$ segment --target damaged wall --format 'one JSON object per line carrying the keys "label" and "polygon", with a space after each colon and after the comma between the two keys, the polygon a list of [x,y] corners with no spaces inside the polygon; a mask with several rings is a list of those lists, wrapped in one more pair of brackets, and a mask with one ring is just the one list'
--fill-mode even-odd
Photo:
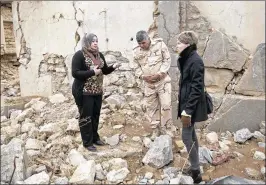
{"label": "damaged wall", "polygon": [[[105,54],[108,64],[118,61],[124,64],[109,77],[105,78],[106,101],[116,106],[133,109],[143,109],[138,103],[131,107],[132,101],[138,102],[142,100],[141,84],[135,77],[131,69],[132,49],[136,45],[135,36],[136,32],[141,29],[148,30],[152,37],[162,37],[168,46],[172,56],[172,63],[170,71],[173,88],[172,102],[173,108],[173,118],[176,118],[177,106],[178,83],[179,73],[176,62],[177,56],[174,51],[175,44],[177,34],[185,30],[194,30],[199,34],[198,52],[203,57],[206,68],[205,82],[208,91],[214,99],[215,109],[215,120],[210,120],[214,126],[220,121],[222,123],[212,129],[221,129],[219,125],[227,125],[227,130],[235,130],[245,123],[256,125],[251,130],[259,125],[260,120],[264,120],[264,113],[260,113],[256,120],[247,119],[266,108],[263,105],[264,97],[265,61],[264,42],[264,26],[261,30],[259,25],[264,25],[264,18],[258,19],[259,15],[266,13],[256,5],[251,9],[245,2],[232,3],[231,7],[227,8],[229,2],[219,2],[220,9],[225,11],[220,13],[226,21],[222,22],[214,16],[212,11],[216,11],[219,6],[215,3],[210,5],[217,7],[210,11],[205,10],[209,2],[169,1],[125,2],[119,2],[119,7],[113,2],[87,2],[83,1],[71,2],[57,2],[53,1],[25,2],[12,2],[15,37],[17,54],[20,58],[20,83],[22,96],[39,95],[48,96],[56,92],[62,92],[69,91],[72,78],[70,69],[72,56],[81,46],[81,39],[85,32],[93,32],[98,35],[100,48]],[[250,45],[250,39],[245,36],[252,33],[249,20],[257,20],[254,26],[260,29]],[[246,28],[242,34],[238,28],[232,29],[239,19],[238,12],[243,12],[241,26]],[[245,114],[245,105],[249,104],[256,105],[252,114]],[[229,110],[240,110],[237,120],[233,118]],[[230,13],[234,18],[226,17],[226,13]],[[239,9],[237,13],[235,7],[240,3]],[[62,7],[60,13],[56,7]],[[232,99],[237,103],[231,105]],[[218,20],[219,25],[212,20]],[[134,101],[129,98],[133,95]],[[253,14],[248,12],[258,12]],[[254,47],[257,48],[256,53]]]}
{"label": "damaged wall", "polygon": [[17,61],[16,53],[15,38],[13,30],[13,25],[12,14],[11,3],[1,3],[1,95],[4,96],[20,96],[19,79],[18,68],[19,64]]}
{"label": "damaged wall", "polygon": [[234,39],[245,48],[254,53],[258,43],[265,43],[265,1],[212,1],[192,1],[197,7],[200,11],[202,16],[206,17],[211,22],[212,26],[219,30],[220,29],[225,33]]}
{"label": "damaged wall", "polygon": [[[200,7],[210,5],[209,2],[180,2],[182,7],[180,26],[181,30],[193,30],[197,32],[199,36],[199,53],[203,58],[206,69],[205,82],[208,91],[213,98],[215,108],[214,119],[210,120],[210,124],[209,129],[219,131],[226,131],[224,130],[234,131],[246,127],[253,131],[259,128],[259,123],[265,119],[265,44],[264,35],[265,31],[264,27],[257,32],[258,36],[253,40],[252,44],[243,45],[251,40],[240,43],[233,34],[238,34],[241,36],[239,29],[232,30],[231,27],[235,27],[236,22],[232,22],[228,25],[224,24],[222,29],[214,23],[212,21],[214,9],[211,9],[212,13],[206,14],[204,7],[201,11]],[[255,15],[265,14],[264,8],[262,9],[255,5],[250,10],[243,1],[238,11],[249,12],[259,11]],[[265,26],[264,18],[252,17],[253,13],[242,19],[244,20],[251,19],[256,20],[255,27],[260,24]],[[230,2],[219,2],[220,8],[225,9],[231,15],[235,15],[235,8],[226,8]],[[224,22],[233,21],[236,16],[227,18]],[[241,25],[248,27],[249,21],[243,21]],[[251,29],[245,29],[243,33],[251,33]],[[256,45],[255,49],[251,48]],[[213,6],[218,5],[214,3]]]}
{"label": "damaged wall", "polygon": [[[135,2],[121,2],[119,7],[115,2],[56,2],[52,1],[48,2],[42,1],[38,2],[12,2],[15,29],[16,31],[16,45],[17,53],[20,58],[21,67],[20,68],[20,78],[21,92],[22,96],[33,95],[39,95],[48,96],[59,89],[52,89],[52,76],[48,73],[39,74],[40,63],[44,60],[44,55],[51,54],[61,55],[65,58],[72,54],[80,48],[80,38],[87,32],[93,32],[97,34],[99,38],[99,44],[102,51],[110,50],[115,51],[121,51],[127,57],[131,57],[135,34],[140,29],[145,29],[152,23],[152,12],[153,2],[140,2],[136,4]],[[120,16],[128,12],[132,12],[131,16]],[[62,7],[62,11],[58,12],[57,6]],[[38,29],[36,31],[36,25],[38,25]],[[121,40],[126,41],[121,43]]]}

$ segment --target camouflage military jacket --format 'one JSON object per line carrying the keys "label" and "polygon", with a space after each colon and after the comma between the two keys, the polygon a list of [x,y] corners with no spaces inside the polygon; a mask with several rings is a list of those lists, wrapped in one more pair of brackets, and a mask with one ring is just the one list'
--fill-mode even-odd
{"label": "camouflage military jacket", "polygon": [[133,49],[133,63],[135,70],[135,75],[139,78],[143,75],[153,75],[159,73],[168,73],[171,63],[171,59],[170,54],[166,45],[161,38],[157,38],[159,39],[155,39],[151,40],[151,44],[149,49],[148,50],[144,50],[138,46]]}

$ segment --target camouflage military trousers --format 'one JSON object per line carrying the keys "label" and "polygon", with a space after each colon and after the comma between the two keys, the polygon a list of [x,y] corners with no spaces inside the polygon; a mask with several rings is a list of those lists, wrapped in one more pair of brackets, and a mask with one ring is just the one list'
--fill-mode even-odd
{"label": "camouflage military trousers", "polygon": [[167,75],[164,79],[160,81],[153,84],[149,84],[145,82],[144,92],[145,96],[144,101],[145,99],[146,115],[150,123],[150,127],[153,129],[158,128],[158,126],[162,127],[163,128],[170,128],[172,125],[172,116],[171,95],[171,79],[169,75]]}

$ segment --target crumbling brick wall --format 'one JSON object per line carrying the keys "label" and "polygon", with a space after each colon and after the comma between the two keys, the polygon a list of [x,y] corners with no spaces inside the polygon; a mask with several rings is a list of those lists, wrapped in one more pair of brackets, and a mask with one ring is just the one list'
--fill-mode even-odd
{"label": "crumbling brick wall", "polygon": [[19,91],[19,80],[18,69],[19,63],[17,62],[16,51],[15,40],[13,28],[12,10],[11,5],[12,4],[8,3],[2,4],[1,2],[1,95],[8,96],[16,96],[20,95]]}

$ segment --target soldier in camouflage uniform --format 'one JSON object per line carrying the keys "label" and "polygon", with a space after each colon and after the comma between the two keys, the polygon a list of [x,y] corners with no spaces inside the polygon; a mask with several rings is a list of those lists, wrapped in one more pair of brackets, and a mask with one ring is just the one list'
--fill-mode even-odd
{"label": "soldier in camouflage uniform", "polygon": [[139,31],[136,35],[136,39],[139,45],[133,49],[133,56],[134,54],[133,62],[136,76],[144,81],[145,107],[146,105],[146,115],[150,123],[150,127],[154,130],[151,138],[153,139],[161,134],[168,134],[173,136],[169,128],[173,128],[172,119],[171,94],[171,79],[168,73],[171,63],[170,54],[166,45],[161,38],[151,39],[146,31]]}

